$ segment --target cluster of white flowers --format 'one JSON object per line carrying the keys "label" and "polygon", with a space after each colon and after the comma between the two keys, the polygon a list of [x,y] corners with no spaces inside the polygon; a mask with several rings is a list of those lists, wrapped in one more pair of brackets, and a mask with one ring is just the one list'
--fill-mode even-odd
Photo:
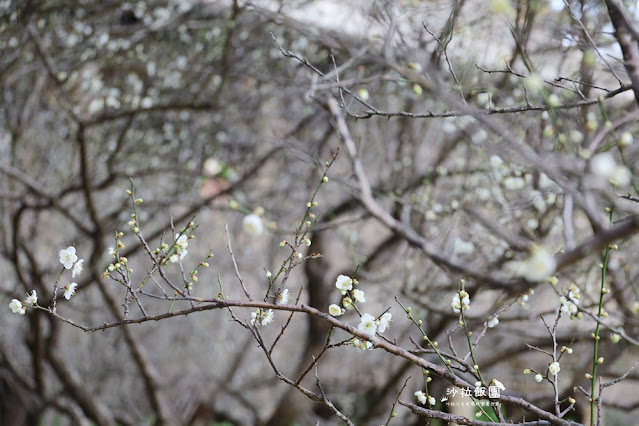
{"label": "cluster of white flowers", "polygon": [[31,294],[27,293],[27,297],[24,302],[14,299],[10,302],[9,306],[13,313],[18,313],[16,314],[25,315],[27,307],[34,307],[37,303],[37,295],[36,290],[33,290]]}
{"label": "cluster of white flowers", "polygon": [[[84,260],[77,257],[75,247],[70,246],[66,249],[59,251],[59,260],[66,269],[72,269],[72,278],[82,273]],[[9,307],[13,313],[24,315],[27,308],[36,306],[38,299],[36,290],[32,290],[32,292],[27,294],[27,296],[23,302],[17,299],[12,299],[9,305]],[[64,296],[68,301],[75,293],[77,283],[73,282],[64,286]]]}
{"label": "cluster of white flowers", "polygon": [[555,361],[549,365],[548,370],[549,374],[556,376],[560,370],[560,363]]}
{"label": "cluster of white flowers", "polygon": [[566,313],[571,315],[571,317],[577,314],[580,295],[579,293],[579,289],[573,282],[570,286],[566,294],[560,297],[561,309],[560,307],[561,312]]}
{"label": "cluster of white flowers", "polygon": [[466,291],[462,290],[460,292],[456,293],[453,297],[451,302],[451,306],[454,312],[455,313],[459,313],[463,310],[464,311],[468,310],[470,306],[470,302],[469,295]]}
{"label": "cluster of white flowers", "polygon": [[251,313],[251,318],[252,316],[251,323],[253,325],[260,325],[264,326],[274,321],[274,313],[272,309],[264,310],[258,308],[257,310]]}
{"label": "cluster of white flowers", "polygon": [[[77,257],[75,247],[69,246],[68,248],[59,252],[60,261],[64,266],[65,269],[72,269],[72,277],[74,278],[78,275],[80,275],[83,269],[83,264],[84,260]],[[64,287],[64,297],[68,300],[75,294],[77,283],[73,282],[68,284]]]}
{"label": "cluster of white flowers", "polygon": [[[342,296],[341,306],[337,304],[331,304],[328,309],[328,313],[332,316],[336,317],[345,314],[347,309],[353,309],[356,302],[362,303],[367,302],[363,291],[358,289],[352,289],[358,282],[350,277],[345,275],[339,275],[336,280],[335,286],[340,292]],[[389,326],[392,319],[392,313],[386,312],[379,317],[375,317],[368,313],[362,314],[358,328],[361,331],[371,337],[377,332],[383,333]],[[358,339],[353,339],[354,346],[364,349],[371,348],[371,342],[362,342]]]}
{"label": "cluster of white flowers", "polygon": [[59,251],[60,263],[62,263],[65,269],[72,269],[72,277],[74,277],[82,272],[83,268],[83,259],[78,260],[75,247],[69,246],[67,249]]}
{"label": "cluster of white flowers", "polygon": [[418,391],[414,393],[420,403],[424,405],[428,404],[433,407],[436,403],[436,399],[432,396],[428,396],[422,391]]}
{"label": "cluster of white flowers", "polygon": [[355,337],[352,341],[353,346],[361,350],[372,349],[373,345],[371,342],[367,341],[363,341]]}
{"label": "cluster of white flowers", "polygon": [[23,305],[20,301],[16,299],[12,299],[12,300],[9,305],[9,306],[13,313],[18,313],[16,314],[24,315],[26,312],[26,306]]}
{"label": "cluster of white flowers", "polygon": [[175,263],[184,258],[188,252],[187,252],[186,248],[188,247],[188,236],[183,234],[179,236],[174,245],[176,252],[170,256],[169,260],[173,263]]}

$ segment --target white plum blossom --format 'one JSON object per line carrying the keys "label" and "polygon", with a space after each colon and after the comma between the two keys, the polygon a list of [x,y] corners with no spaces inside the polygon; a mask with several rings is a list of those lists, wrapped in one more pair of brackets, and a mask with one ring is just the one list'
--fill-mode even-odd
{"label": "white plum blossom", "polygon": [[352,297],[358,302],[362,302],[362,303],[366,301],[364,294],[364,292],[358,289],[356,289],[352,291]]}
{"label": "white plum blossom", "polygon": [[345,311],[339,306],[336,304],[331,304],[329,307],[328,311],[330,315],[335,317],[343,315]]}
{"label": "white plum blossom", "polygon": [[543,380],[543,376],[539,373],[535,375],[535,381],[539,383]]}
{"label": "white plum blossom", "polygon": [[32,305],[33,307],[33,305],[37,304],[37,294],[35,289],[34,289],[31,294],[27,293],[27,297],[25,301],[25,304]]}
{"label": "white plum blossom", "polygon": [[243,228],[244,232],[251,236],[260,236],[263,232],[263,225],[262,220],[259,215],[254,214],[250,214],[245,216],[243,220]]}
{"label": "white plum blossom", "polygon": [[83,270],[83,265],[84,259],[80,259],[73,265],[72,272],[72,277],[74,278],[77,276],[75,275],[80,275]]}
{"label": "white plum blossom", "polygon": [[266,311],[262,311],[259,307],[257,310],[251,313],[251,322],[252,326],[256,324],[259,325],[266,325],[272,322],[274,318],[274,313],[271,308]]}
{"label": "white plum blossom", "polygon": [[353,346],[360,349],[361,350],[372,349],[373,345],[371,342],[367,341],[362,341],[357,338],[354,338],[352,342]]}
{"label": "white plum blossom", "polygon": [[497,316],[495,316],[493,317],[485,323],[486,326],[490,328],[493,328],[499,324],[499,320]]}
{"label": "white plum blossom", "polygon": [[428,399],[428,404],[432,406],[434,406],[436,404],[436,400],[433,396],[429,396]]}
{"label": "white plum blossom", "polygon": [[554,361],[556,362],[551,363],[548,368],[548,372],[553,375],[556,376],[560,370],[560,366],[559,362],[558,362]]}
{"label": "white plum blossom", "polygon": [[361,318],[361,321],[358,327],[359,330],[370,336],[374,336],[377,329],[377,325],[374,317],[368,313],[364,313]]}
{"label": "white plum blossom", "polygon": [[274,313],[272,309],[268,309],[262,316],[262,321],[261,323],[263,326],[273,322],[274,318]]}
{"label": "white plum blossom", "polygon": [[108,256],[111,257],[115,257],[117,253],[114,247],[109,247],[108,250]]}
{"label": "white plum blossom", "polygon": [[467,292],[462,290],[454,295],[451,302],[451,306],[453,309],[454,313],[459,313],[463,310],[468,310],[470,302],[469,296]]}
{"label": "white plum blossom", "polygon": [[188,236],[183,234],[179,236],[174,245],[176,252],[169,257],[169,261],[172,263],[176,263],[180,260],[184,258],[188,252],[186,249],[188,246]]}
{"label": "white plum blossom", "polygon": [[528,282],[535,282],[544,280],[550,277],[556,270],[556,261],[552,253],[545,248],[540,246],[534,246],[531,251],[529,258],[527,260],[520,264],[520,273]]}
{"label": "white plum blossom", "polygon": [[253,326],[256,322],[259,324],[261,316],[261,310],[258,308],[257,310],[251,313],[251,322],[250,322]]}
{"label": "white plum blossom", "polygon": [[188,239],[187,235],[183,234],[181,235],[180,235],[176,241],[177,250],[180,251],[185,250],[188,245]]}
{"label": "white plum blossom", "polygon": [[347,276],[343,275],[339,275],[336,281],[336,286],[344,295],[346,291],[347,291],[351,290],[353,286],[353,282],[351,278]]}
{"label": "white plum blossom", "polygon": [[424,405],[427,403],[427,398],[423,391],[418,391],[414,393],[420,403]]}
{"label": "white plum blossom", "polygon": [[188,252],[186,249],[188,246],[188,239],[187,235],[182,234],[177,240],[175,244],[176,249],[176,253],[179,255],[180,259],[184,258]]}
{"label": "white plum blossom", "polygon": [[579,298],[579,288],[575,284],[571,284],[568,291],[566,295],[562,295],[560,298],[561,308],[560,307],[561,312],[573,315],[577,314],[578,310]]}
{"label": "white plum blossom", "polygon": [[502,382],[496,379],[492,379],[491,383],[495,386],[502,391],[503,391],[506,389]]}
{"label": "white plum blossom", "polygon": [[26,311],[26,307],[18,300],[16,299],[12,299],[12,300],[9,305],[9,306],[13,313],[18,313],[16,314],[24,315]]}
{"label": "white plum blossom", "polygon": [[380,317],[378,326],[378,330],[381,334],[382,333],[388,328],[389,328],[391,320],[392,320],[392,315],[390,312],[386,312]]}
{"label": "white plum blossom", "polygon": [[575,300],[576,304],[570,300],[565,296],[561,296],[560,300],[561,304],[561,309],[560,307],[561,312],[563,312],[571,315],[575,315],[578,311],[577,303],[579,302]]}
{"label": "white plum blossom", "polygon": [[77,283],[73,282],[64,287],[64,296],[68,301],[74,294],[75,296],[75,292],[77,285]]}
{"label": "white plum blossom", "polygon": [[59,252],[60,261],[64,266],[65,269],[71,269],[73,265],[77,260],[76,251],[75,247],[69,246],[68,248]]}
{"label": "white plum blossom", "polygon": [[288,289],[284,289],[277,297],[277,303],[280,304],[284,304],[288,303],[290,295],[289,296],[289,291]]}

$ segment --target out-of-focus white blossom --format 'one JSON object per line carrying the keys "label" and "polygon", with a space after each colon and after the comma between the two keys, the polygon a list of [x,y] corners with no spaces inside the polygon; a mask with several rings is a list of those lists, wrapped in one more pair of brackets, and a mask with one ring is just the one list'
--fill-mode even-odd
{"label": "out-of-focus white blossom", "polygon": [[626,166],[617,164],[613,156],[610,152],[603,152],[594,156],[590,161],[590,171],[596,176],[606,181],[613,181],[616,186],[625,186],[629,184],[631,176],[629,171]]}
{"label": "out-of-focus white blossom", "polygon": [[221,164],[217,159],[213,158],[209,158],[204,162],[203,167],[203,171],[209,176],[214,176],[220,173],[223,169]]}
{"label": "out-of-focus white blossom", "polygon": [[554,362],[550,364],[548,368],[548,372],[552,375],[556,376],[560,370],[560,366],[559,362]]}
{"label": "out-of-focus white blossom", "polygon": [[243,220],[243,229],[248,235],[255,236],[260,236],[263,232],[263,226],[262,219],[258,215],[254,214],[250,214],[245,216]]}
{"label": "out-of-focus white blossom", "polygon": [[634,141],[633,135],[629,132],[626,132],[622,133],[619,139],[619,147],[624,148],[631,145]]}
{"label": "out-of-focus white blossom", "polygon": [[528,282],[536,282],[544,280],[551,276],[555,272],[556,266],[556,262],[551,252],[545,248],[540,246],[534,246],[531,251],[529,258],[520,264],[520,273]]}
{"label": "out-of-focus white blossom", "polygon": [[486,322],[486,326],[490,328],[493,328],[499,324],[499,320],[497,316],[495,316]]}
{"label": "out-of-focus white blossom", "polygon": [[537,94],[543,87],[545,83],[543,77],[537,73],[532,73],[523,81],[527,91],[531,92],[533,94]]}

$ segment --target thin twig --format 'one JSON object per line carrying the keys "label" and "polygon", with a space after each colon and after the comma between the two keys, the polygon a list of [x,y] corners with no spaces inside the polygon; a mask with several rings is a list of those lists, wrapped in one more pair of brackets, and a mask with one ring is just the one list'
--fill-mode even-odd
{"label": "thin twig", "polygon": [[246,296],[249,300],[253,300],[252,299],[245,285],[240,273],[233,253],[231,244],[231,240],[228,228],[228,224],[225,224],[225,228],[227,236],[227,245],[234,267],[236,275],[241,286]]}

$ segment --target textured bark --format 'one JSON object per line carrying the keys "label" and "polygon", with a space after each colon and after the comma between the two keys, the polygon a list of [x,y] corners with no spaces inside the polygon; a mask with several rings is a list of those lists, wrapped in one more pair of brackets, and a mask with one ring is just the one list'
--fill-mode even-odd
{"label": "textured bark", "polygon": [[633,26],[627,11],[620,0],[607,0],[605,1],[610,19],[615,29],[615,36],[621,48],[624,59],[624,65],[631,82],[636,102],[639,106],[639,34]]}

